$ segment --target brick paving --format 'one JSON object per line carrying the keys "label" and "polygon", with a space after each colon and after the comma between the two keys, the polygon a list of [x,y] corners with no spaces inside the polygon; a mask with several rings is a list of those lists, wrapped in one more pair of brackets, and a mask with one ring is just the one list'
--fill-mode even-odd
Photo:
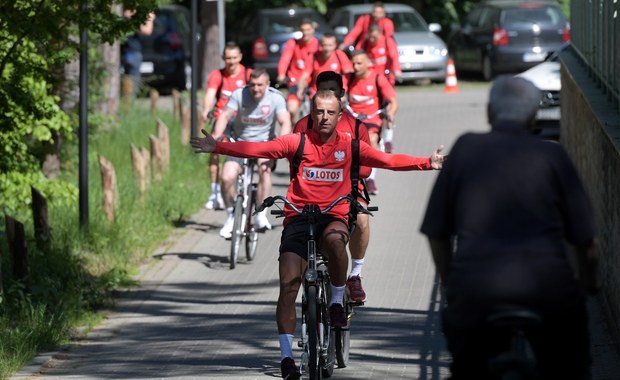
{"label": "brick paving", "polygon": [[[126,293],[105,321],[84,338],[54,352],[42,354],[13,378],[56,379],[258,379],[279,377],[279,353],[275,320],[275,303],[277,296],[277,252],[282,220],[271,219],[276,230],[260,235],[259,250],[254,262],[247,262],[242,254],[236,270],[228,269],[229,243],[219,237],[218,230],[224,219],[224,212],[201,210],[171,238],[168,245],[154,252],[153,258],[140,274],[141,286]],[[447,377],[449,360],[440,329],[439,312],[441,305],[435,273],[427,243],[418,231],[422,216],[436,172],[400,172],[378,171],[377,182],[380,192],[372,201],[381,208],[371,220],[371,241],[362,277],[368,296],[367,304],[358,310],[353,320],[350,367],[334,371],[333,379],[438,379]],[[459,134],[465,131],[486,130],[485,111],[488,87],[462,88],[459,94],[445,94],[438,88],[399,88],[400,108],[393,151],[426,156],[439,144],[445,144],[447,152]],[[596,301],[592,301],[593,351],[595,355],[594,379],[617,379],[620,361],[605,332]],[[283,192],[288,182],[285,163],[281,162],[274,177],[274,192]]]}

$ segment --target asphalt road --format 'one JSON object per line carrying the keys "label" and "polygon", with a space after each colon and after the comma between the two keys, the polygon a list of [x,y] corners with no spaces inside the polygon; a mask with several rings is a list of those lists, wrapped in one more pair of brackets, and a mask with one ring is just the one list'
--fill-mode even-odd
{"label": "asphalt road", "polygon": [[[218,231],[224,219],[224,212],[200,210],[188,224],[178,229],[168,242],[153,254],[153,259],[140,274],[141,286],[126,293],[105,321],[84,338],[57,351],[42,354],[13,378],[57,379],[262,379],[279,377],[279,354],[275,316],[275,304],[277,296],[277,251],[282,221],[271,218],[275,229],[260,236],[258,255],[252,263],[242,258],[236,269],[228,269],[229,243],[218,236]],[[449,359],[441,332],[439,313],[441,305],[435,273],[426,241],[418,231],[429,193],[437,172],[399,172],[379,171],[377,182],[380,192],[372,201],[381,209],[371,221],[371,241],[362,276],[368,299],[366,305],[358,309],[353,321],[350,366],[334,372],[333,379],[438,379],[447,377]],[[488,88],[483,85],[463,87],[458,94],[445,94],[440,87],[400,87],[398,91],[401,108],[398,113],[394,147],[395,152],[426,156],[442,143],[448,152],[456,137],[465,131],[486,131],[485,108]],[[591,303],[595,379],[613,379],[618,377],[620,361],[604,329],[595,301]],[[282,193],[288,184],[287,163],[281,162],[274,177],[274,192]]]}

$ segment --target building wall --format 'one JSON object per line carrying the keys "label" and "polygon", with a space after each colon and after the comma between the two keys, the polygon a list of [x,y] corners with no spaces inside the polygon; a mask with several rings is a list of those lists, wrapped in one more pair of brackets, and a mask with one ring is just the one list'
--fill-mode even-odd
{"label": "building wall", "polygon": [[572,158],[589,193],[594,207],[600,243],[600,272],[602,283],[601,300],[607,316],[607,320],[617,343],[620,342],[620,150],[620,113],[614,108],[611,99],[602,92],[589,75],[587,69],[570,49],[560,57],[562,61],[561,78],[562,82],[561,99],[561,123],[560,142],[567,150]]}

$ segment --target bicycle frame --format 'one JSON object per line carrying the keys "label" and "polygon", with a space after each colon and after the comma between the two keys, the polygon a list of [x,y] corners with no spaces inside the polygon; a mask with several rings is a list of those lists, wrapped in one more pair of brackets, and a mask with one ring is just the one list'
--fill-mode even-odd
{"label": "bicycle frame", "polygon": [[254,182],[254,175],[257,171],[257,163],[256,159],[243,158],[242,172],[237,176],[237,191],[234,202],[234,221],[231,239],[230,264],[230,269],[234,269],[237,261],[242,239],[245,238],[246,246],[246,257],[249,261],[253,259],[255,255],[258,238],[258,233],[252,222],[252,206],[256,201],[257,183]]}

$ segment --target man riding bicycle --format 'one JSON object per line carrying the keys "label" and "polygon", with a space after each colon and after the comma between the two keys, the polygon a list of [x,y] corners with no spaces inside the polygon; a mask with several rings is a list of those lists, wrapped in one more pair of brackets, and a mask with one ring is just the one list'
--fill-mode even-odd
{"label": "man riding bicycle", "polygon": [[[307,204],[315,204],[324,209],[332,200],[352,192],[350,176],[352,153],[351,137],[345,133],[337,131],[336,127],[342,113],[340,98],[332,91],[321,90],[314,96],[311,114],[315,127],[303,133],[305,140],[300,167],[289,185],[286,197],[300,208]],[[306,227],[293,211],[285,208],[284,228],[282,233],[279,262],[280,289],[276,313],[282,361],[281,366],[282,378],[293,378],[298,372],[293,359],[292,345],[296,322],[295,302],[306,265]],[[349,239],[348,215],[350,210],[348,205],[342,204],[335,207],[321,218],[317,232],[319,247],[330,263],[328,270],[332,283],[330,309],[331,327],[341,328],[347,325],[343,302],[348,265],[346,246]],[[199,152],[209,153],[214,151],[223,154],[246,157],[281,158],[285,157],[292,161],[301,142],[302,134],[294,134],[281,136],[271,141],[259,143],[243,142],[237,143],[217,142],[203,130],[206,138],[192,138],[192,146]],[[390,155],[375,149],[360,141],[359,154],[360,165],[403,171],[441,169],[444,158],[440,153],[442,145],[429,157],[416,157],[405,155]]]}
{"label": "man riding bicycle", "polygon": [[[248,85],[233,92],[224,110],[216,122],[212,135],[214,139],[222,138],[228,123],[236,115],[232,127],[231,135],[235,140],[254,141],[264,141],[272,139],[275,135],[275,125],[276,119],[280,125],[280,135],[289,134],[291,130],[291,122],[284,98],[280,92],[270,86],[269,76],[266,70],[259,68],[251,73]],[[234,157],[226,157],[221,176],[223,196],[228,216],[220,232],[221,237],[231,238],[234,221],[232,202],[234,198],[236,180],[242,169],[241,164],[242,160]],[[271,172],[272,160],[263,158],[258,160],[259,170],[259,182],[257,192],[257,199],[262,199],[271,193]],[[256,225],[259,230],[272,229],[265,212],[256,215]]]}

